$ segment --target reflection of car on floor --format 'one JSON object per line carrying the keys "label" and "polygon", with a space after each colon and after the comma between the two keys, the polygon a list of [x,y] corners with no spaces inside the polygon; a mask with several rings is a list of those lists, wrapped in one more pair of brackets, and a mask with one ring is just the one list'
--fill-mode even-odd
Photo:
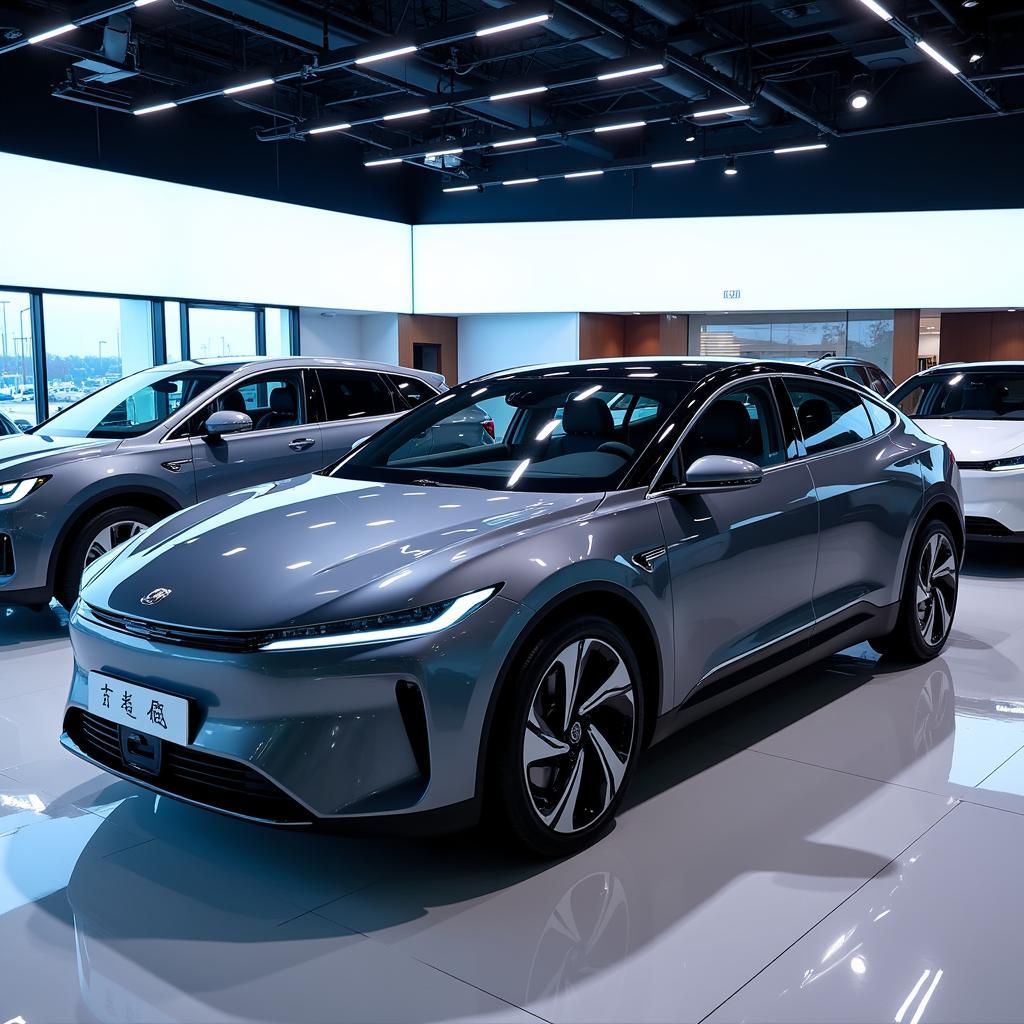
{"label": "reflection of car on floor", "polygon": [[104,553],[173,512],[212,496],[263,481],[319,471],[350,450],[354,443],[445,388],[440,375],[369,362],[325,358],[235,359],[189,361],[142,371],[107,386],[52,417],[38,427],[0,443],[0,604],[44,605],[54,596],[69,608],[77,595],[82,571]]}
{"label": "reflection of car on floor", "polygon": [[893,393],[890,399],[931,434],[944,440],[955,454],[961,473],[967,531],[972,540],[1001,540],[1024,541],[1024,362],[945,363],[911,377]]}
{"label": "reflection of car on floor", "polygon": [[[247,817],[290,824],[388,819],[426,829],[495,814],[532,850],[551,855],[580,848],[613,818],[642,746],[747,691],[859,640],[923,661],[942,650],[955,610],[963,535],[956,469],[946,448],[881,400],[828,374],[788,364],[656,359],[641,373],[629,361],[528,368],[474,380],[428,401],[353,450],[323,475],[234,491],[174,517],[91,566],[71,624],[76,663],[61,742],[74,752],[114,772],[183,799]],[[479,408],[495,425],[488,443],[422,452],[421,438]],[[610,407],[626,402],[621,423]]]}

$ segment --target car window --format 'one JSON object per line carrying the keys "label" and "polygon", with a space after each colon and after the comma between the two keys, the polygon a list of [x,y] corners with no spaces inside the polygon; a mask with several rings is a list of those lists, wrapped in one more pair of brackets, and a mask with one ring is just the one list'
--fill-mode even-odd
{"label": "car window", "polygon": [[177,432],[176,437],[203,434],[205,421],[215,412],[226,411],[245,413],[252,419],[253,432],[301,425],[308,422],[308,397],[305,393],[302,371],[289,371],[277,371],[252,377],[220,394],[215,400],[207,404],[189,418],[184,428]]}
{"label": "car window", "polygon": [[909,380],[893,394],[892,401],[905,413],[916,418],[947,418],[995,420],[1024,420],[1024,375],[1018,370],[989,369],[979,370],[959,370],[952,367],[946,372],[931,372]]}
{"label": "car window", "polygon": [[876,367],[872,366],[867,368],[873,390],[883,396],[888,395],[893,388],[893,383],[881,370]]}
{"label": "car window", "polygon": [[787,378],[785,382],[787,391],[794,407],[808,454],[812,455],[833,450],[871,438],[875,432],[862,401],[856,393],[817,381],[806,381]]}
{"label": "car window", "polygon": [[895,420],[894,414],[888,409],[880,404],[869,399],[865,399],[864,404],[868,412],[872,427],[875,434],[881,433],[889,429],[893,424]]}
{"label": "car window", "polygon": [[704,411],[692,426],[657,484],[658,489],[684,484],[686,468],[703,456],[722,455],[744,459],[763,467],[777,465],[786,461],[781,430],[770,386],[766,381],[737,387],[718,398]]}
{"label": "car window", "polygon": [[321,369],[317,371],[320,380],[327,421],[344,421],[368,416],[391,415],[396,411],[396,404],[392,394],[379,374],[375,372]]}
{"label": "car window", "polygon": [[437,392],[424,381],[417,378],[389,374],[388,378],[398,391],[402,398],[409,407],[413,407],[428,399],[436,396]]}

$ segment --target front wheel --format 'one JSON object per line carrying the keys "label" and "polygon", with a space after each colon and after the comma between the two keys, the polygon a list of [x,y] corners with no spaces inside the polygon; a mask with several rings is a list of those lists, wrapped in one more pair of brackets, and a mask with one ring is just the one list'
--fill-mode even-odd
{"label": "front wheel", "polygon": [[959,568],[955,539],[948,526],[939,520],[930,520],[922,529],[914,544],[904,586],[896,628],[887,636],[870,642],[879,653],[921,662],[937,657],[947,640],[951,629],[958,596]]}
{"label": "front wheel", "polygon": [[515,688],[509,717],[495,726],[503,730],[495,763],[495,792],[507,830],[532,853],[548,858],[577,852],[598,837],[615,816],[636,763],[643,730],[643,701],[639,665],[633,649],[620,629],[602,617],[581,617],[532,644],[508,683]]}

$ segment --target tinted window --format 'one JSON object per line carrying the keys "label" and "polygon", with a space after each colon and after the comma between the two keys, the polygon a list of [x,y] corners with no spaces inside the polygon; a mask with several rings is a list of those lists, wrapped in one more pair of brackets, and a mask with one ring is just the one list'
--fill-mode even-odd
{"label": "tinted window", "polygon": [[368,416],[391,415],[397,410],[391,393],[380,376],[376,372],[335,370],[318,370],[325,407],[327,421],[341,421]]}
{"label": "tinted window", "polygon": [[1002,419],[1013,420],[1024,420],[1024,374],[1019,371],[985,370],[970,370],[958,371],[952,368],[948,372],[930,373],[909,380],[893,394],[892,399],[906,414],[918,418]]}
{"label": "tinted window", "polygon": [[868,368],[868,372],[873,389],[884,397],[892,390],[894,386],[892,381],[877,367],[872,366]]}
{"label": "tinted window", "polygon": [[808,454],[816,454],[837,449],[870,438],[874,432],[866,410],[857,394],[842,388],[834,388],[821,382],[786,379],[786,387],[795,410]]}
{"label": "tinted window", "polygon": [[393,375],[389,375],[389,379],[399,392],[402,398],[409,407],[413,407],[428,399],[436,396],[437,392],[425,382],[417,378]]}
{"label": "tinted window", "polygon": [[879,434],[889,429],[892,425],[894,421],[894,416],[888,409],[877,403],[870,400],[865,400],[864,404],[868,412],[871,423],[874,433]]}

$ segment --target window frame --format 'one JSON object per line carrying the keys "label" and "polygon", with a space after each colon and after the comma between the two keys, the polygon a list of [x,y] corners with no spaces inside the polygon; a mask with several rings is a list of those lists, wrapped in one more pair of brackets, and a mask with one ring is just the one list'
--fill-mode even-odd
{"label": "window frame", "polygon": [[[404,408],[396,410],[396,415],[408,411],[443,393],[435,389],[433,385],[425,379],[408,373],[398,373],[388,370],[380,370],[379,373],[389,387],[403,404]],[[398,381],[405,379],[420,384],[431,393],[419,403],[410,404],[405,397],[399,386]]]}
{"label": "window frame", "polygon": [[808,452],[806,445],[806,440],[799,425],[796,409],[785,383],[788,380],[800,380],[800,376],[782,373],[778,375],[782,382],[782,389],[789,403],[800,436],[803,455],[794,458],[793,462],[800,458],[811,460],[847,451],[876,440],[891,429],[898,421],[893,418],[885,430],[875,433],[869,410],[866,407],[866,397],[861,393],[865,385],[853,386],[840,380],[835,382],[818,378],[808,378],[817,381],[827,388],[832,387],[850,391],[862,406],[872,431],[871,435],[840,447],[820,452]]}

